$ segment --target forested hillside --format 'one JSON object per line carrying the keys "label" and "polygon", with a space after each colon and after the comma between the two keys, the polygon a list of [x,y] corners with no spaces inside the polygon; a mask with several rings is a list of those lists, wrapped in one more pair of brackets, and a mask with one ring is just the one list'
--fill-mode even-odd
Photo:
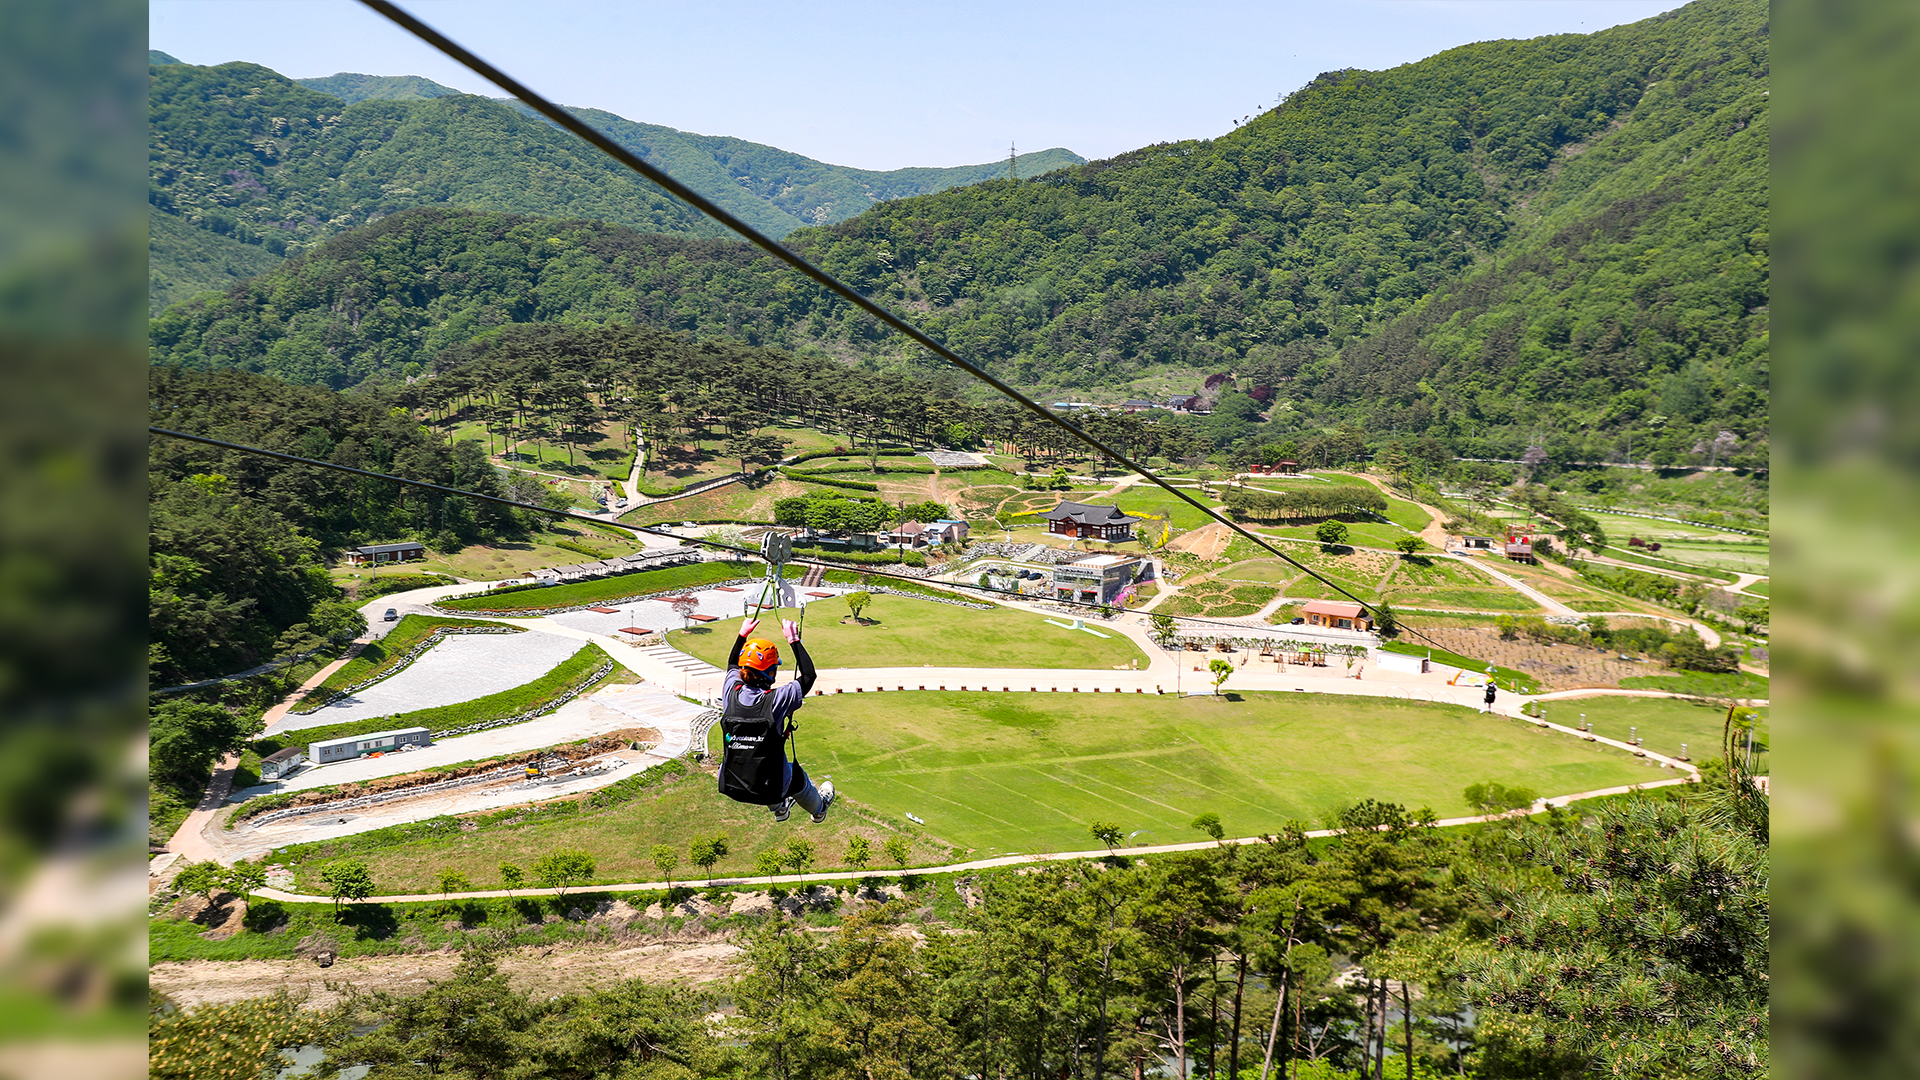
{"label": "forested hillside", "polygon": [[[153,248],[150,305],[155,312],[207,289],[224,289],[233,279],[231,265],[253,265],[255,273],[338,232],[367,224],[406,206],[445,205],[610,221],[653,232],[720,236],[719,230],[619,166],[519,105],[468,95],[417,76],[375,76],[351,73],[295,81],[251,63],[198,68],[151,50],[150,191],[156,233],[171,238]],[[597,109],[578,109],[581,116],[761,230],[780,237],[804,225],[841,221],[881,201],[1006,176],[1007,162],[878,172],[828,165],[778,148],[636,122]],[[1017,166],[1025,176],[1084,161],[1067,150],[1056,149],[1021,156]],[[208,237],[182,236],[182,225],[206,232]]]}
{"label": "forested hillside", "polygon": [[[282,634],[303,622],[321,631],[340,622],[339,595],[322,570],[325,549],[419,535],[445,550],[524,531],[515,513],[490,504],[413,491],[398,494],[393,484],[368,481],[163,437],[152,438],[148,458],[151,678],[156,687],[242,670],[275,656]],[[449,446],[388,402],[367,395],[344,395],[236,371],[186,372],[156,366],[149,371],[150,420],[155,425],[492,494],[503,494],[502,481],[472,441]],[[515,497],[542,498],[537,483]]]}
{"label": "forested hillside", "polygon": [[[1377,435],[1430,434],[1465,452],[1510,458],[1543,441],[1576,457],[1617,451],[1628,435],[1668,459],[1718,438],[1730,454],[1765,459],[1767,9],[1755,0],[1703,0],[1668,15],[1596,34],[1470,45],[1387,72],[1331,72],[1226,138],[1152,147],[1015,183],[1000,180],[882,204],[845,223],[794,233],[788,241],[867,292],[913,311],[928,330],[1017,383],[1036,388],[1100,388],[1116,395],[1144,374],[1227,372],[1287,430],[1362,424]],[[176,309],[154,325],[155,359],[192,365],[232,364],[335,385],[426,367],[441,349],[505,322],[635,322],[886,363],[915,361],[902,344],[738,244],[639,237],[605,226],[435,212],[401,216],[258,280],[233,296]]]}
{"label": "forested hillside", "polygon": [[[785,150],[730,137],[701,135],[629,120],[598,109],[575,108],[571,111],[620,143],[770,235],[780,238],[804,226],[832,224],[849,219],[882,201],[926,194],[1008,176],[1007,160],[947,168],[906,168],[882,172],[827,164]],[[1018,156],[1014,165],[1019,176],[1030,177],[1086,161],[1070,151],[1058,148]]]}
{"label": "forested hillside", "polygon": [[[262,248],[274,256],[302,252],[324,239],[411,206],[448,204],[619,222],[652,232],[718,236],[719,228],[579,140],[496,102],[465,95],[414,102],[366,101],[350,106],[256,65],[237,63],[205,68],[178,64],[150,67],[150,209],[222,237]],[[179,269],[163,249],[156,252],[157,279],[177,286],[153,302],[181,299],[179,284],[196,284],[208,275]]]}

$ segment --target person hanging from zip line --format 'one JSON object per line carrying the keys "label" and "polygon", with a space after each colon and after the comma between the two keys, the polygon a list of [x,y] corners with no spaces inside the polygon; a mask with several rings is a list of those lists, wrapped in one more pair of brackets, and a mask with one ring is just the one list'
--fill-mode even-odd
{"label": "person hanging from zip line", "polygon": [[796,802],[811,815],[813,823],[822,823],[836,795],[831,780],[816,787],[795,757],[790,759],[786,751],[795,727],[792,718],[818,677],[812,659],[801,641],[799,624],[791,620],[782,621],[783,632],[798,662],[798,678],[783,685],[774,685],[781,656],[775,642],[751,637],[760,622],[756,617],[744,620],[729,657],[722,688],[723,755],[719,775],[719,793],[741,802],[768,806],[777,822],[786,822]]}

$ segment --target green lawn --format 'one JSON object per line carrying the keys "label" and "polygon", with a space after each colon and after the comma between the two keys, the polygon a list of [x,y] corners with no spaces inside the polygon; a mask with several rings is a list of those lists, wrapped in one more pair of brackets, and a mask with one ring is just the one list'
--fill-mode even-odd
{"label": "green lawn", "polygon": [[1414,503],[1389,496],[1386,517],[1394,523],[1416,533],[1423,531],[1432,521],[1431,515]]}
{"label": "green lawn", "polygon": [[1770,579],[1762,579],[1752,583],[1745,587],[1745,592],[1762,597],[1770,597]]}
{"label": "green lawn", "polygon": [[745,563],[726,561],[699,563],[545,587],[514,590],[441,601],[436,605],[447,610],[508,614],[564,607],[694,587],[737,578],[758,576],[763,569]]}
{"label": "green lawn", "polygon": [[[503,580],[539,567],[570,564],[636,552],[643,546],[627,534],[617,536],[579,522],[556,522],[522,540],[505,541],[489,545],[471,545],[452,553],[430,551],[427,560],[405,564],[402,573],[437,571],[476,581]],[[332,573],[344,584],[360,571],[337,569]],[[594,555],[562,544],[578,545],[600,553]]]}
{"label": "green lawn", "polygon": [[[1544,702],[1548,721],[1577,728],[1584,713],[1597,735],[1622,740],[1628,739],[1636,726],[1646,749],[1669,756],[1679,756],[1683,742],[1695,765],[1717,755],[1726,716],[1725,708],[1672,699],[1609,696]],[[1756,773],[1767,773],[1766,754],[1769,736],[1769,710],[1765,708],[1742,709],[1757,714],[1761,720],[1756,736]]]}
{"label": "green lawn", "polygon": [[[623,523],[639,526],[686,521],[707,522],[750,522],[773,523],[773,503],[782,498],[821,492],[822,487],[781,478],[756,486],[739,483],[728,484],[702,493],[638,507],[622,515],[620,519]],[[850,497],[869,496],[873,493],[836,489]]]}
{"label": "green lawn", "polygon": [[[805,641],[820,667],[841,668],[905,667],[927,664],[946,667],[991,667],[1110,670],[1137,659],[1143,667],[1149,660],[1131,640],[1110,629],[1106,639],[1050,625],[1039,615],[1006,609],[985,611],[882,594],[862,614],[868,625],[854,626],[842,601],[822,601],[805,622]],[[739,625],[730,621],[668,633],[668,644],[717,666],[724,665]]]}
{"label": "green lawn", "polygon": [[892,821],[866,812],[852,800],[841,803],[823,824],[814,826],[802,812],[783,825],[775,822],[764,808],[739,803],[719,795],[711,772],[671,765],[648,771],[644,789],[630,795],[552,801],[479,814],[465,820],[471,829],[456,828],[445,818],[282,849],[276,857],[293,866],[302,891],[325,893],[318,871],[331,857],[354,856],[366,859],[381,892],[433,892],[440,867],[460,868],[477,888],[501,888],[498,866],[503,860],[527,868],[544,853],[563,848],[582,848],[597,857],[596,882],[664,880],[650,859],[654,844],[670,845],[681,859],[673,880],[704,885],[705,873],[688,861],[690,840],[725,832],[730,853],[714,867],[715,877],[749,877],[757,854],[802,836],[816,845],[816,869],[842,868],[847,841],[857,834],[869,837],[880,872],[887,860],[879,852],[886,837],[905,831],[915,843],[909,862],[920,865],[948,861],[950,849],[913,831],[905,820]]}
{"label": "green lawn", "polygon": [[1630,676],[1621,680],[1620,687],[1628,689],[1652,689],[1703,697],[1766,698],[1770,696],[1770,679],[1744,672],[1715,673],[1692,671],[1680,671],[1672,674],[1651,676]]}
{"label": "green lawn", "polygon": [[[1173,527],[1178,530],[1191,530],[1215,523],[1213,519],[1194,507],[1157,488],[1142,489],[1130,488],[1117,498],[1103,496],[1080,500],[1091,505],[1116,505],[1129,514],[1166,520],[1170,517]],[[1193,491],[1191,495],[1204,505],[1220,510],[1220,504]]]}
{"label": "green lawn", "polygon": [[1457,707],[1361,698],[1249,693],[1237,701],[1146,695],[1116,699],[1086,695],[933,692],[909,695],[842,695],[810,700],[803,711],[802,755],[814,773],[833,776],[839,790],[889,816],[918,815],[930,833],[979,854],[1093,848],[1088,822],[1109,819],[1141,843],[1174,843],[1196,838],[1189,824],[1200,812],[1217,812],[1231,835],[1277,831],[1290,819],[1324,821],[1346,803],[1370,797],[1431,808],[1444,817],[1466,813],[1463,787],[1483,779],[1531,786],[1545,793],[1565,793],[1660,778],[1660,774],[1623,752]]}
{"label": "green lawn", "polygon": [[1239,584],[1230,580],[1216,578],[1208,581],[1184,586],[1178,595],[1159,605],[1155,611],[1163,614],[1223,617],[1251,616],[1278,594],[1274,588],[1260,585]]}
{"label": "green lawn", "polygon": [[1665,543],[1659,554],[1683,563],[1697,565],[1723,571],[1734,571],[1752,573],[1767,573],[1770,565],[1770,543],[1763,538],[1752,541],[1674,541]]}
{"label": "green lawn", "polygon": [[317,702],[333,692],[380,674],[398,663],[401,657],[438,629],[446,627],[488,627],[520,632],[521,628],[474,620],[436,617],[408,614],[380,639],[369,644],[354,658],[340,668],[307,695],[307,700]]}
{"label": "green lawn", "polygon": [[[1346,544],[1364,547],[1391,549],[1397,540],[1407,535],[1406,531],[1394,525],[1368,521],[1364,522],[1348,522]],[[1299,540],[1317,541],[1316,529],[1320,526],[1316,523],[1307,525],[1278,527],[1260,526],[1257,531],[1266,535]]]}

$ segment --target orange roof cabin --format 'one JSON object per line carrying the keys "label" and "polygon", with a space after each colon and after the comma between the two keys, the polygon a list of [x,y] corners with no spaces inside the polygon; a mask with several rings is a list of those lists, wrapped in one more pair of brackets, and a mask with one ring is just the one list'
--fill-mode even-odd
{"label": "orange roof cabin", "polygon": [[1072,536],[1081,539],[1098,539],[1110,541],[1124,541],[1133,539],[1133,526],[1139,519],[1127,515],[1117,507],[1090,505],[1064,501],[1046,515],[1049,525],[1049,533]]}
{"label": "orange roof cabin", "polygon": [[1373,619],[1359,603],[1319,600],[1306,602],[1302,609],[1306,625],[1319,626],[1347,630],[1372,631]]}

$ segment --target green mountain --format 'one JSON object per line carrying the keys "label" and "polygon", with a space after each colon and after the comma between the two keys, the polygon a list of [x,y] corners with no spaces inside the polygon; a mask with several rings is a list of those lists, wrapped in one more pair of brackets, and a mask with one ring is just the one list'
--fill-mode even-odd
{"label": "green mountain", "polygon": [[[717,236],[720,228],[577,139],[495,102],[466,95],[415,102],[367,101],[347,106],[338,98],[307,89],[257,64],[234,63],[211,67],[172,65],[150,68],[150,208],[155,215],[173,215],[187,224],[279,256],[301,252],[328,237],[415,205],[470,205],[524,213],[597,218],[656,232]],[[217,271],[172,258],[186,249],[155,249],[156,283],[206,281]]]}
{"label": "green mountain", "polygon": [[150,66],[178,64],[183,62],[160,50],[148,49],[148,62]]}
{"label": "green mountain", "polygon": [[[1765,459],[1768,11],[1756,0],[1701,0],[1672,14],[1593,34],[1474,44],[1387,72],[1331,72],[1220,140],[1156,146],[1014,183],[998,180],[880,204],[844,223],[794,232],[788,241],[858,288],[912,311],[934,335],[1026,387],[1122,390],[1141,378],[1227,372],[1286,429],[1326,429],[1345,422],[1439,436],[1460,450],[1508,458],[1543,440],[1582,454],[1608,452],[1629,433],[1680,455],[1728,430],[1738,451]],[[432,362],[438,349],[507,321],[637,322],[895,365],[920,361],[901,343],[740,244],[640,238],[608,226],[440,212],[400,216],[344,246],[324,248],[222,300],[173,311],[154,325],[154,357],[192,364],[236,364],[339,385]]]}
{"label": "green mountain", "polygon": [[[651,163],[662,168],[764,232],[779,238],[807,225],[832,224],[852,218],[878,203],[1008,177],[1008,161],[947,168],[907,168],[881,172],[831,165],[773,147],[728,137],[700,135],[633,121],[597,109],[573,109],[577,115]],[[1056,148],[1017,156],[1013,165],[1019,176],[1030,177],[1086,162],[1066,149]]]}
{"label": "green mountain", "polygon": [[[566,218],[596,218],[655,232],[718,235],[722,231],[617,164],[518,105],[467,95],[418,76],[339,75],[295,81],[250,63],[198,68],[150,50],[150,199],[156,216],[172,215],[177,223],[155,221],[154,234],[172,238],[153,247],[150,309],[155,312],[204,288],[223,288],[241,264],[257,272],[282,257],[411,205],[446,205]],[[583,116],[762,231],[781,237],[805,224],[843,220],[883,200],[1005,175],[1007,163],[875,172],[829,165],[772,147],[638,123],[599,110],[579,110]],[[1080,162],[1079,156],[1057,149],[1021,156],[1016,166],[1027,175]],[[179,223],[210,233],[193,239],[171,225]]]}
{"label": "green mountain", "polygon": [[411,101],[458,95],[462,92],[419,76],[378,76],[342,72],[329,77],[299,79],[294,81],[310,89],[337,97],[349,104],[367,100],[390,100]]}

